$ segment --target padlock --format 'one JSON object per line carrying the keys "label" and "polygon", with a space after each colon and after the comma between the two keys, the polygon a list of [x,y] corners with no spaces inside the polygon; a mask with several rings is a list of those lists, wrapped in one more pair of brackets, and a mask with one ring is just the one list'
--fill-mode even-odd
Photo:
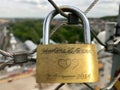
{"label": "padlock", "polygon": [[84,14],[83,12],[82,12],[78,9],[74,7],[68,6],[64,6],[60,8],[63,12],[68,12],[73,13],[79,17],[82,21],[84,25],[84,31],[85,37],[84,35],[85,43],[83,44],[61,44],[49,45],[49,35],[50,23],[54,16],[58,14],[59,13],[55,10],[52,11],[45,19],[43,26],[43,45],[39,45],[37,48],[37,55],[36,74],[36,79],[37,83],[78,83],[93,82],[97,82],[98,80],[98,65],[97,54],[95,45],[91,44],[90,28],[88,19],[87,18]]}
{"label": "padlock", "polygon": [[[118,78],[118,80],[116,82],[114,86],[114,90],[120,90],[120,78]],[[120,73],[120,68],[117,70],[116,71],[114,76],[117,77],[118,77],[118,76]]]}

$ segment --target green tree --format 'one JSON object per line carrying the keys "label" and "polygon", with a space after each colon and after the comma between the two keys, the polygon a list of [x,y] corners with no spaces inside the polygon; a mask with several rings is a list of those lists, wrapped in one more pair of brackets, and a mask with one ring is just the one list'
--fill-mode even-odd
{"label": "green tree", "polygon": [[19,22],[18,22],[12,25],[13,32],[15,35],[16,36],[23,41],[27,40],[27,39],[31,40],[35,43],[39,43],[40,39],[41,37],[42,39],[42,22],[39,20],[24,20]]}

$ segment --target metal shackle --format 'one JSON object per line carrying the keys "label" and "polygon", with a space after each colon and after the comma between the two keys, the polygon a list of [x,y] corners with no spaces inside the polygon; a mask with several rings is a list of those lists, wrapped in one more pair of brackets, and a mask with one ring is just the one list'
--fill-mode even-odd
{"label": "metal shackle", "polygon": [[[91,42],[90,27],[89,22],[87,18],[83,12],[79,9],[75,7],[71,6],[63,6],[59,8],[64,12],[71,12],[78,16],[82,21],[84,26],[84,39],[86,40],[84,40],[86,44],[90,44]],[[47,45],[48,43],[49,45],[49,39],[50,25],[51,21],[54,17],[55,16],[59,13],[55,10],[54,10],[52,11],[51,11],[45,19],[43,25],[43,44]]]}

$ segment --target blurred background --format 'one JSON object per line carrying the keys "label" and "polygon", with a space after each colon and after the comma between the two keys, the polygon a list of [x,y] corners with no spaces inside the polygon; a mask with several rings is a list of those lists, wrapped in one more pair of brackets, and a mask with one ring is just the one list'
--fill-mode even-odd
{"label": "blurred background", "polygon": [[[33,50],[38,46],[36,45],[42,44],[43,23],[44,19],[48,14],[48,13],[54,9],[52,5],[46,0],[0,0],[0,49],[11,52],[15,52],[24,50],[29,51]],[[98,0],[98,1],[95,5],[87,14],[88,19],[89,19],[91,30],[93,30],[100,40],[104,43],[105,43],[110,40],[111,40],[111,37],[119,37],[120,35],[119,30],[117,33],[117,31],[120,27],[120,0]],[[27,62],[29,63],[19,64],[11,64],[5,67],[4,68],[4,69],[0,71],[0,90],[50,90],[54,90],[54,88],[59,84],[37,84],[35,80],[36,62]],[[82,27],[71,26],[65,25],[61,27],[60,27],[55,33],[53,28],[67,20],[60,16],[57,16],[51,23],[51,33],[54,32],[50,39],[50,43],[52,44],[61,43],[82,43],[84,42],[83,29]],[[98,66],[100,73],[100,80],[99,82],[94,84],[89,84],[98,90],[100,88],[104,87],[110,83],[111,77],[113,61],[113,55],[115,58],[119,58],[119,56],[115,56],[110,53],[105,52],[103,47],[95,40],[93,36],[92,37],[92,43],[96,44],[99,58],[99,66]],[[54,1],[58,6],[65,5],[70,5],[74,6],[78,8],[84,12],[94,0],[54,0]],[[90,90],[85,85],[79,84],[69,84],[61,88],[61,90]],[[5,59],[10,59],[1,55],[0,56],[0,63]],[[33,54],[32,57],[36,57],[36,54]],[[116,66],[115,68],[114,72],[115,74]],[[120,63],[118,63],[119,67]],[[118,47],[119,49],[119,44]]]}

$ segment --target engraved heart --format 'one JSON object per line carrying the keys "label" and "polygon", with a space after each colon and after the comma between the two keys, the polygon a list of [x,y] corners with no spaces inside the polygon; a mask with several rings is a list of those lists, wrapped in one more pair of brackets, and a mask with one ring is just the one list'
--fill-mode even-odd
{"label": "engraved heart", "polygon": [[58,65],[63,68],[65,69],[71,66],[71,59],[59,59],[58,61]]}

